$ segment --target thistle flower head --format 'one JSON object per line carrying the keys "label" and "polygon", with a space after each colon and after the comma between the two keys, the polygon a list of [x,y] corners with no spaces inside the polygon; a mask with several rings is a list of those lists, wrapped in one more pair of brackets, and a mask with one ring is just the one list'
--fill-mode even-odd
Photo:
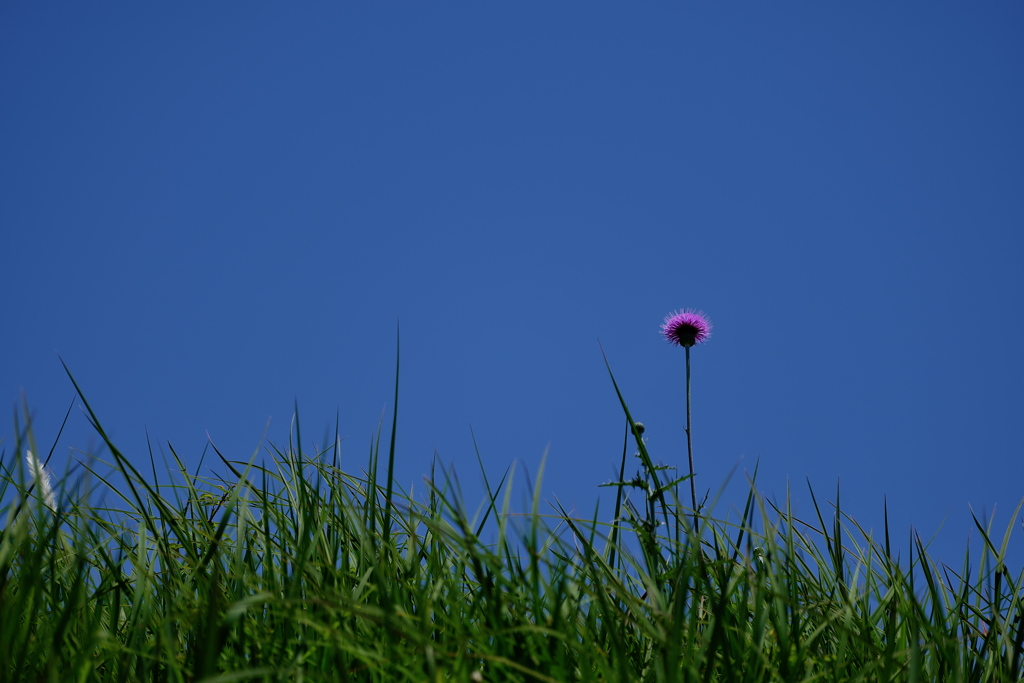
{"label": "thistle flower head", "polygon": [[686,309],[671,313],[667,315],[661,328],[662,333],[670,343],[685,347],[689,347],[707,340],[711,331],[711,323],[705,316],[703,312]]}

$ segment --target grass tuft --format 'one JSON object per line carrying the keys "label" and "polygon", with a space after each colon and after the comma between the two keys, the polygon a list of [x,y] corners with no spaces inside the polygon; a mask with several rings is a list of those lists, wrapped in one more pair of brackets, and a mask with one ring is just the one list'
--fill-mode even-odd
{"label": "grass tuft", "polygon": [[[808,523],[758,494],[753,480],[739,521],[720,520],[679,503],[679,480],[666,481],[622,400],[627,424],[622,473],[632,437],[641,474],[612,484],[619,488],[613,518],[579,517],[541,500],[539,478],[528,513],[513,513],[510,502],[517,472],[513,466],[495,483],[483,476],[487,496],[480,507],[467,507],[452,473],[435,468],[420,499],[401,490],[392,477],[397,421],[372,441],[365,475],[341,470],[340,440],[319,452],[302,451],[297,417],[287,448],[270,447],[269,462],[233,461],[213,448],[227,475],[207,478],[188,471],[174,450],[175,478],[169,485],[147,479],[110,440],[79,389],[82,403],[111,460],[85,463],[82,481],[45,487],[41,463],[25,465],[24,452],[37,453],[29,425],[16,423],[16,447],[0,461],[0,664],[0,681],[486,681],[1019,681],[1024,633],[1021,574],[1012,574],[1005,561],[1012,528],[997,539],[992,528],[974,519],[984,542],[980,555],[952,568],[934,563],[915,534],[907,563],[894,558],[887,519],[880,544],[840,510],[838,489],[830,509],[814,501],[815,518]],[[379,470],[381,436],[389,436],[386,472]]]}

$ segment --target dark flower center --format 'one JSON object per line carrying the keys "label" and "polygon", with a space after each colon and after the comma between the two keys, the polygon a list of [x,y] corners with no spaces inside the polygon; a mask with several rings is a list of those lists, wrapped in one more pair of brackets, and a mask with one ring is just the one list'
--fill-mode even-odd
{"label": "dark flower center", "polygon": [[682,324],[676,328],[675,335],[680,344],[685,345],[693,345],[700,330],[697,327],[690,324]]}

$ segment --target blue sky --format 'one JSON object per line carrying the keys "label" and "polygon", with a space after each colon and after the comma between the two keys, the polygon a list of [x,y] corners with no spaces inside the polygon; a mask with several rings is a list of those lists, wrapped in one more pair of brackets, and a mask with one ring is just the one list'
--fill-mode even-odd
{"label": "blue sky", "polygon": [[[259,3],[114,4],[6,2],[0,6],[0,224],[7,315],[0,364],[0,396],[13,408],[25,391],[40,441],[50,444],[75,394],[57,356],[65,360],[114,439],[140,466],[148,464],[146,438],[196,464],[209,435],[223,452],[245,461],[266,436],[283,444],[297,400],[306,442],[321,442],[339,415],[345,462],[354,471],[364,466],[372,432],[392,403],[397,325],[402,326],[397,478],[419,485],[435,453],[456,468],[471,500],[480,494],[471,427],[491,476],[517,461],[533,474],[548,451],[543,493],[589,514],[621,457],[623,417],[602,362],[601,343],[656,459],[685,466],[683,352],[658,336],[663,315],[682,306],[703,309],[715,324],[711,341],[693,350],[694,439],[699,488],[715,491],[736,471],[718,511],[741,501],[745,472],[760,462],[759,489],[780,498],[791,484],[798,514],[811,515],[805,479],[828,501],[841,483],[844,510],[877,529],[886,496],[894,534],[941,532],[934,548],[941,558],[958,564],[976,513],[995,516],[1000,534],[1023,495],[1021,297],[1024,277],[1024,3],[959,3]],[[50,463],[57,472],[97,444],[77,406]],[[14,428],[7,426],[4,447],[10,459]]]}

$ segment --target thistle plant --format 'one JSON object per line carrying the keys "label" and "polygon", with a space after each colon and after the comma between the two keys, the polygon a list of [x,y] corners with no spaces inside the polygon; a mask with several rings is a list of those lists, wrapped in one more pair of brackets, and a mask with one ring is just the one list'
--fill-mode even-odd
{"label": "thistle plant", "polygon": [[686,309],[667,314],[661,329],[663,334],[670,343],[684,347],[686,354],[685,382],[686,386],[686,420],[685,431],[687,439],[687,446],[692,506],[696,526],[699,513],[696,496],[693,458],[691,408],[691,377],[690,350],[694,345],[706,341],[710,335],[711,323],[702,312]]}

